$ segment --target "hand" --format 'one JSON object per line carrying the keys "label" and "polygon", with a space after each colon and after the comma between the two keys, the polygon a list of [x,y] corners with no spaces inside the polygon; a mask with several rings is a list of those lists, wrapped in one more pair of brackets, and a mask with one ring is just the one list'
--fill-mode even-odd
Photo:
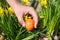
{"label": "hand", "polygon": [[[38,22],[38,18],[36,13],[34,9],[34,8],[22,5],[19,3],[18,2],[10,3],[10,2],[8,2],[14,10],[19,22],[25,27],[25,23],[23,19],[23,16],[24,14],[29,13],[33,16],[33,19],[35,23],[34,26],[36,28]],[[12,4],[14,4],[12,5]],[[13,6],[14,5],[14,6]]]}

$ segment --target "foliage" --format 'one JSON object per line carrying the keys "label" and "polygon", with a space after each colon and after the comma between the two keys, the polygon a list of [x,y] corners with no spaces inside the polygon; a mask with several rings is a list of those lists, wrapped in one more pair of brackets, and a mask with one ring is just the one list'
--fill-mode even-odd
{"label": "foliage", "polygon": [[[7,3],[6,1],[3,2],[3,1],[0,1],[0,9],[3,9],[4,11],[2,13],[0,13],[0,29],[2,29],[2,32],[5,33],[5,38],[6,40],[35,40],[36,39],[37,40],[38,36],[40,36],[40,37],[48,37],[49,38],[49,40],[52,40],[51,36],[53,36],[53,35],[60,35],[59,29],[60,30],[60,0],[45,0],[45,2],[44,2],[44,0],[42,1],[41,0],[38,0],[38,3],[41,4],[41,7],[40,9],[39,12],[37,12],[37,15],[38,15],[38,24],[36,29],[32,30],[32,31],[28,31],[24,27],[22,27],[22,25],[18,22],[18,20],[15,14],[14,14],[14,12],[12,12],[12,10],[10,7]],[[5,3],[5,4],[2,4],[2,3]],[[44,5],[45,3],[46,5]],[[43,7],[42,5],[44,5]],[[11,10],[10,9],[11,9]],[[0,10],[1,11],[1,10]]]}

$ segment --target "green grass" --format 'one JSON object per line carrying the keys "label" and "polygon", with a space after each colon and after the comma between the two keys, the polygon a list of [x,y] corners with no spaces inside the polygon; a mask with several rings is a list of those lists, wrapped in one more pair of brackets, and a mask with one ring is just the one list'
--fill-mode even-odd
{"label": "green grass", "polygon": [[[35,40],[36,39],[37,40],[38,38],[38,36],[43,37],[47,37],[51,40],[52,40],[51,36],[56,35],[60,35],[59,29],[60,31],[60,24],[59,26],[60,22],[60,1],[59,0],[55,1],[57,0],[47,0],[48,4],[47,3],[47,8],[45,8],[41,6],[40,11],[41,12],[37,12],[38,18],[38,23],[37,28],[31,31],[28,31],[23,27],[22,26],[18,21],[18,20],[15,14],[12,16],[11,16],[9,11],[7,15],[5,12],[1,14],[0,15],[0,29],[2,29],[2,32],[6,33],[5,34],[5,39],[8,40]],[[4,7],[2,8],[7,9],[9,7],[10,7],[7,3],[5,4],[1,4],[5,2],[0,0],[0,7]],[[43,16],[43,18],[39,17],[42,16]],[[0,34],[1,34],[1,33],[0,32]]]}

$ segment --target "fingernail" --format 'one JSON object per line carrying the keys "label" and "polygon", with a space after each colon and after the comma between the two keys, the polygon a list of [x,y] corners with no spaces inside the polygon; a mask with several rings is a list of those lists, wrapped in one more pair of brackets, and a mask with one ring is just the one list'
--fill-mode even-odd
{"label": "fingernail", "polygon": [[25,24],[23,24],[23,27],[25,27]]}
{"label": "fingernail", "polygon": [[37,26],[33,27],[36,28],[37,28]]}

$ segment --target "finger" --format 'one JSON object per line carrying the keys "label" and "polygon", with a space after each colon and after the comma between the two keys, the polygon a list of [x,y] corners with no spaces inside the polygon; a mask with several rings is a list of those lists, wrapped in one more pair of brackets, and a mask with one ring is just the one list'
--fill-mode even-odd
{"label": "finger", "polygon": [[22,24],[23,27],[25,27],[25,23],[23,19],[23,17],[18,17],[18,21]]}
{"label": "finger", "polygon": [[38,17],[35,11],[34,10],[35,9],[30,10],[29,12],[33,17],[34,23],[35,21],[34,28],[37,28],[38,21]]}

